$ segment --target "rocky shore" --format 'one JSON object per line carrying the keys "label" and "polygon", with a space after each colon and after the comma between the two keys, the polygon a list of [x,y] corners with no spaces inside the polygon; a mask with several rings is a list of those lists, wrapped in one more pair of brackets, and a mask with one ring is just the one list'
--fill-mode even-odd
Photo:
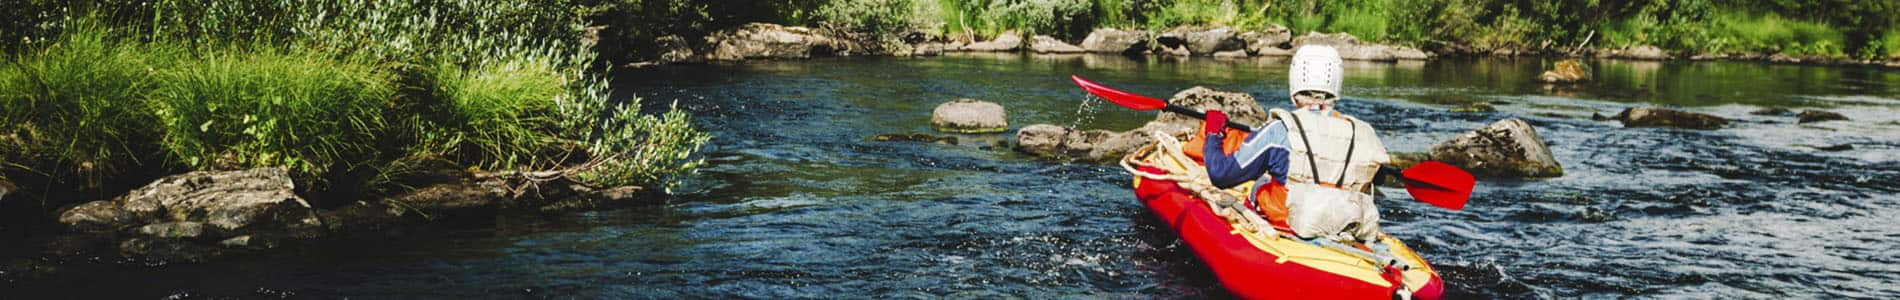
{"label": "rocky shore", "polygon": [[1025,36],[1016,32],[1005,32],[987,40],[976,40],[971,35],[942,36],[916,32],[905,34],[901,41],[887,41],[865,34],[837,30],[759,23],[751,23],[735,28],[713,32],[700,39],[689,39],[675,35],[663,36],[655,40],[612,43],[616,48],[641,48],[630,43],[656,49],[650,56],[632,58],[629,67],[644,67],[677,63],[732,62],[755,59],[797,59],[844,56],[931,56],[960,52],[1020,52],[1047,55],[1082,54],[1142,55],[1160,57],[1208,57],[1222,59],[1289,56],[1299,46],[1315,43],[1337,47],[1343,59],[1369,61],[1427,60],[1443,57],[1505,56],[1533,56],[1641,60],[1734,60],[1785,63],[1900,67],[1900,60],[1865,60],[1755,53],[1674,53],[1658,47],[1646,45],[1621,48],[1582,48],[1566,52],[1554,52],[1524,49],[1470,49],[1452,46],[1428,49],[1368,42],[1346,33],[1294,33],[1278,25],[1262,30],[1241,30],[1224,26],[1186,26],[1158,32],[1135,29],[1100,28],[1078,41],[1067,41],[1048,35]]}

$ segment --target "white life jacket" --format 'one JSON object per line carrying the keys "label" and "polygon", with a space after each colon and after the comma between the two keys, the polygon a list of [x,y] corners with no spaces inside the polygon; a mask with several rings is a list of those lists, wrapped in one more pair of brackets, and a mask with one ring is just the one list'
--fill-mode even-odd
{"label": "white life jacket", "polygon": [[1269,113],[1288,127],[1288,160],[1287,193],[1288,225],[1298,235],[1304,238],[1322,237],[1368,241],[1377,239],[1379,215],[1371,193],[1374,177],[1380,166],[1391,160],[1373,127],[1367,123],[1332,110],[1299,110],[1291,112],[1275,108]]}

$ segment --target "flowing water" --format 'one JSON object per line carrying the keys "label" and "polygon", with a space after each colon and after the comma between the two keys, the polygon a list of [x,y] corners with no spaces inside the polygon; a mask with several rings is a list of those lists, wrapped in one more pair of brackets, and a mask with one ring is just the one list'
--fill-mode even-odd
{"label": "flowing water", "polygon": [[[676,103],[717,136],[705,150],[706,170],[688,178],[665,204],[595,212],[508,215],[472,224],[448,224],[204,264],[155,266],[73,261],[60,276],[0,284],[22,298],[212,296],[602,298],[1007,297],[1162,298],[1224,296],[1206,268],[1131,195],[1128,175],[1117,167],[1042,161],[995,145],[1013,135],[962,135],[957,144],[871,141],[876,134],[926,132],[934,105],[957,98],[984,99],[1005,105],[1013,127],[1042,123],[1125,130],[1154,117],[1089,100],[1066,79],[1074,73],[1142,94],[1162,96],[1196,85],[1250,93],[1268,107],[1286,107],[1285,60],[1144,61],[1112,56],[966,55],[934,58],[867,58],[750,62],[743,65],[671,66],[618,73],[618,89],[644,97],[650,111]],[[1900,72],[1878,69],[1719,62],[1594,62],[1598,81],[1574,87],[1546,87],[1534,79],[1548,60],[1447,60],[1430,62],[1348,63],[1344,110],[1376,125],[1391,152],[1422,152],[1433,143],[1505,118],[1523,118],[1535,127],[1565,167],[1566,176],[1541,180],[1481,179],[1469,207],[1454,212],[1411,201],[1400,188],[1383,188],[1383,228],[1412,245],[1445,275],[1452,296],[1460,298],[1614,298],[1619,297],[1900,298],[1900,139]],[[1636,129],[1588,118],[1650,104],[1713,114],[1737,120],[1722,130]],[[1853,120],[1797,124],[1794,117],[1749,115],[1760,107],[1832,110]],[[1451,104],[1491,102],[1499,113],[1448,114]],[[1823,151],[1815,147],[1849,145],[1851,150]]]}

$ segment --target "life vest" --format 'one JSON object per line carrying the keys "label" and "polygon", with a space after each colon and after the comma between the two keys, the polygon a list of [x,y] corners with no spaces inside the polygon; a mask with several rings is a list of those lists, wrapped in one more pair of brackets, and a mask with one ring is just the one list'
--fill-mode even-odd
{"label": "life vest", "polygon": [[1309,110],[1287,111],[1273,108],[1269,113],[1288,127],[1289,167],[1284,196],[1288,227],[1303,238],[1326,237],[1348,237],[1363,241],[1377,238],[1379,216],[1371,193],[1374,177],[1380,166],[1391,160],[1370,124],[1332,110]]}

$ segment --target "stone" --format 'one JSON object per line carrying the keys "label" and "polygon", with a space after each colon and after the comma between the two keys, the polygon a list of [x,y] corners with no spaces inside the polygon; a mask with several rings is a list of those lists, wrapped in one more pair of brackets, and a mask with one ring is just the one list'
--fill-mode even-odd
{"label": "stone", "polygon": [[1057,53],[1082,53],[1087,50],[1067,43],[1050,36],[1044,35],[1038,35],[1032,38],[1031,49],[1034,53],[1046,54]]}
{"label": "stone", "polygon": [[1187,47],[1183,46],[1175,46],[1173,47],[1165,47],[1160,50],[1160,53],[1171,56],[1182,57],[1187,57],[1192,55],[1192,53]]}
{"label": "stone", "polygon": [[1018,34],[1014,32],[1006,32],[1001,34],[989,41],[971,43],[962,48],[963,51],[991,52],[997,52],[1014,51],[1020,49],[1023,43],[1022,37]]}
{"label": "stone", "polygon": [[189,239],[212,238],[217,238],[221,237],[214,233],[217,229],[199,222],[179,221],[174,222],[168,222],[145,225],[138,228],[137,232],[144,235],[156,238]]}
{"label": "stone", "polygon": [[1658,47],[1651,45],[1642,45],[1640,46],[1630,47],[1622,49],[1618,49],[1600,52],[1599,56],[1610,58],[1648,60],[1666,60],[1672,58],[1665,51]]}
{"label": "stone", "polygon": [[308,203],[294,193],[294,184],[283,167],[271,167],[236,171],[200,171],[163,177],[145,186],[133,190],[124,196],[123,207],[134,215],[152,214],[160,221],[188,221],[203,222],[223,230],[234,230],[269,222],[290,222],[295,220],[279,218],[308,207]]}
{"label": "stone", "polygon": [[81,232],[112,232],[146,223],[153,217],[151,212],[140,214],[124,209],[119,202],[107,200],[101,200],[84,203],[62,212],[57,220],[70,230]]}
{"label": "stone", "polygon": [[1245,41],[1241,40],[1237,31],[1230,27],[1221,26],[1207,29],[1178,28],[1168,34],[1178,36],[1191,54],[1197,56],[1206,56],[1217,52],[1237,50],[1245,50],[1247,45]]}
{"label": "stone", "polygon": [[1248,53],[1244,50],[1231,50],[1229,51],[1225,51],[1213,53],[1213,58],[1232,59],[1245,58],[1249,57]]}
{"label": "stone", "polygon": [[1613,118],[1620,121],[1627,127],[1668,127],[1707,130],[1717,129],[1726,125],[1729,120],[1716,116],[1705,114],[1650,107],[1638,107],[1625,109]]}
{"label": "stone", "polygon": [[1387,52],[1394,58],[1398,60],[1427,60],[1432,58],[1432,54],[1416,48],[1402,46],[1390,47]]}
{"label": "stone", "polygon": [[914,46],[911,55],[916,56],[936,56],[941,55],[946,51],[944,43],[934,42],[927,42],[925,43],[921,43]]}
{"label": "stone", "polygon": [[1797,116],[1799,120],[1798,123],[1807,123],[1829,121],[1850,120],[1846,117],[1838,113],[1818,110],[1806,110],[1799,113]]}
{"label": "stone", "polygon": [[1354,36],[1348,33],[1342,33],[1325,34],[1315,32],[1295,38],[1292,42],[1296,52],[1299,47],[1309,45],[1325,45],[1333,47],[1343,60],[1394,61],[1398,59],[1392,52],[1392,47],[1381,45],[1363,43]]}
{"label": "stone", "polygon": [[241,235],[243,236],[232,237],[221,241],[218,243],[222,246],[230,248],[245,248],[251,246],[254,238],[249,235]]}
{"label": "stone", "polygon": [[1250,53],[1257,55],[1270,49],[1285,50],[1281,47],[1290,42],[1292,38],[1290,31],[1286,27],[1275,24],[1264,31],[1250,31],[1240,34],[1239,38],[1245,42],[1245,50]]}
{"label": "stone", "polygon": [[658,60],[662,63],[685,63],[700,62],[704,60],[704,57],[698,55],[692,48],[685,38],[677,35],[665,35],[655,39],[654,43],[658,53],[660,53]]}
{"label": "stone", "polygon": [[1007,131],[1008,127],[1006,110],[1001,105],[991,102],[969,99],[959,99],[941,104],[934,109],[931,120],[932,127],[940,131],[958,133],[998,133]]}
{"label": "stone", "polygon": [[[1167,102],[1196,111],[1204,111],[1212,109],[1222,110],[1230,119],[1244,124],[1255,125],[1263,123],[1269,118],[1266,111],[1250,94],[1238,92],[1221,91],[1198,86],[1175,93]],[[1179,127],[1196,128],[1203,120],[1194,117],[1163,111],[1157,117],[1153,122],[1165,123]]]}
{"label": "stone", "polygon": [[1554,177],[1563,175],[1562,166],[1555,158],[1544,141],[1537,134],[1530,124],[1516,117],[1499,121],[1488,126],[1439,143],[1430,148],[1431,158],[1449,164],[1463,168],[1478,176],[1501,177]]}
{"label": "stone", "polygon": [[0,202],[5,202],[8,195],[13,193],[18,190],[17,186],[12,183],[5,178],[0,176]]}
{"label": "stone", "polygon": [[1776,116],[1785,115],[1791,113],[1791,111],[1785,108],[1773,107],[1768,107],[1749,112],[1753,115],[1768,116]]}
{"label": "stone", "polygon": [[829,56],[849,49],[849,44],[840,40],[805,27],[791,26],[763,23],[748,23],[737,28],[713,32],[705,40],[713,49],[706,59],[725,61],[735,61],[747,59],[778,59]]}
{"label": "stone", "polygon": [[1254,55],[1265,57],[1289,57],[1293,55],[1293,51],[1291,49],[1275,48],[1262,48]]}
{"label": "stone", "polygon": [[1089,52],[1100,53],[1136,54],[1147,51],[1148,33],[1144,31],[1132,31],[1109,28],[1103,28],[1092,31],[1082,42],[1080,47]]}
{"label": "stone", "polygon": [[1552,69],[1546,71],[1539,76],[1540,80],[1549,83],[1567,83],[1587,81],[1591,79],[1591,74],[1583,65],[1580,60],[1574,59],[1566,59],[1554,63]]}
{"label": "stone", "polygon": [[1016,136],[1016,149],[1019,151],[1045,157],[1055,157],[1062,156],[1066,152],[1063,147],[1066,139],[1072,130],[1065,127],[1047,124],[1035,124],[1018,129]]}
{"label": "stone", "polygon": [[1107,130],[1101,130],[1071,130],[1067,136],[1063,139],[1063,147],[1067,152],[1074,153],[1087,153],[1091,152],[1101,144],[1114,137],[1117,133]]}

